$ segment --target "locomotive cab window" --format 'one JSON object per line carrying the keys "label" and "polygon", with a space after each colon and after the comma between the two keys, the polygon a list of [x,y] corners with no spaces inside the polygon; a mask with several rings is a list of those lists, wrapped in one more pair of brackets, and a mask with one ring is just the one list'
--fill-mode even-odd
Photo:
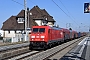
{"label": "locomotive cab window", "polygon": [[39,32],[45,32],[45,28],[41,28],[40,27]]}
{"label": "locomotive cab window", "polygon": [[33,31],[31,32],[45,32],[45,28],[33,28]]}
{"label": "locomotive cab window", "polygon": [[33,28],[33,31],[31,32],[38,32],[38,28]]}

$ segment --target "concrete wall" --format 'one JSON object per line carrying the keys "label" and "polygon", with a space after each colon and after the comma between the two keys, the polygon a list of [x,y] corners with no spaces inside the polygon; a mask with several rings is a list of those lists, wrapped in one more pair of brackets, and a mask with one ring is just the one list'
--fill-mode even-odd
{"label": "concrete wall", "polygon": [[[7,41],[12,42],[18,42],[22,41],[23,43],[25,40],[25,34],[21,33],[21,31],[16,31],[16,34],[15,31],[9,31],[11,32],[7,31],[4,31],[4,41],[7,42]],[[30,39],[30,34],[28,34],[27,37],[27,41],[31,40]],[[26,31],[29,33],[31,31]]]}
{"label": "concrete wall", "polygon": [[0,36],[3,37],[4,31],[2,30],[0,30]]}
{"label": "concrete wall", "polygon": [[15,37],[15,31],[4,31],[4,37],[8,38],[7,37],[9,38],[10,37]]}

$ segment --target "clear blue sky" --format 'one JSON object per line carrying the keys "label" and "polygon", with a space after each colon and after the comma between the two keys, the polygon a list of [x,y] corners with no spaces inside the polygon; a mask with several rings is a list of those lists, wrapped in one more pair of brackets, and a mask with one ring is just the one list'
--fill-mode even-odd
{"label": "clear blue sky", "polygon": [[[84,11],[84,3],[86,2],[90,2],[90,0],[54,0],[55,2],[54,4],[52,1],[52,0],[27,0],[27,5],[30,9],[34,7],[33,6],[39,5],[38,6],[42,9],[46,9],[48,13],[52,16],[53,16],[54,20],[55,18],[56,24],[57,24],[61,27],[62,27],[66,28],[66,24],[68,28],[69,26],[73,28],[74,30],[81,31],[88,31],[88,26],[90,26],[90,21],[89,23],[90,19],[90,14],[85,14]],[[25,0],[17,0],[11,1],[13,0],[0,0],[0,29],[2,26],[4,21],[6,21],[9,17],[13,15],[17,15],[23,8],[24,10],[24,6],[22,6],[24,5],[24,1]],[[55,4],[56,3],[59,5],[57,7]],[[19,3],[19,4],[15,2],[14,1],[20,2]],[[69,24],[70,22],[70,26]],[[80,25],[80,29],[79,27]],[[19,5],[22,4],[22,5]]]}

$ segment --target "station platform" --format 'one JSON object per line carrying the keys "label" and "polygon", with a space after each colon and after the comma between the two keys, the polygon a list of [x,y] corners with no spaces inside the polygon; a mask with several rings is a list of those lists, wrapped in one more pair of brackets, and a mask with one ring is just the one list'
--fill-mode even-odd
{"label": "station platform", "polygon": [[60,60],[90,60],[90,37],[87,37],[85,38],[75,47],[62,57]]}

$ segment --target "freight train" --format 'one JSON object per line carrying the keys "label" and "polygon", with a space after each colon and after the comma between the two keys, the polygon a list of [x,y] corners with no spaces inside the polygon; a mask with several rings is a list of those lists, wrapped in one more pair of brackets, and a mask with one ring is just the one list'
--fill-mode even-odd
{"label": "freight train", "polygon": [[82,36],[81,33],[77,33],[76,31],[70,30],[64,28],[60,28],[47,26],[34,26],[33,25],[32,30],[30,38],[30,42],[29,49],[46,49],[56,44],[60,44],[60,43],[65,41],[74,39]]}

